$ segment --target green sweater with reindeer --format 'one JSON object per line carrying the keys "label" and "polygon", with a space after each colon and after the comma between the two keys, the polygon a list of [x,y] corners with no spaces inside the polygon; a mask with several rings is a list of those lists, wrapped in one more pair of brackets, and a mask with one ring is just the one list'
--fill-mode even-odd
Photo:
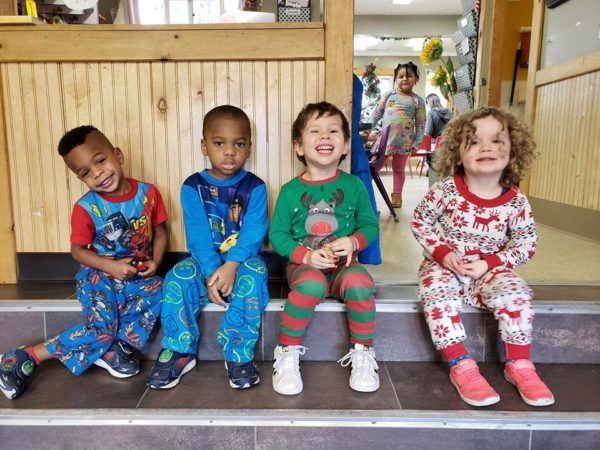
{"label": "green sweater with reindeer", "polygon": [[367,247],[379,234],[378,224],[363,183],[355,176],[338,170],[333,178],[317,181],[308,181],[299,176],[282,186],[275,207],[270,227],[269,238],[276,252],[300,265],[305,254],[341,237],[354,236],[357,240],[361,250]]}

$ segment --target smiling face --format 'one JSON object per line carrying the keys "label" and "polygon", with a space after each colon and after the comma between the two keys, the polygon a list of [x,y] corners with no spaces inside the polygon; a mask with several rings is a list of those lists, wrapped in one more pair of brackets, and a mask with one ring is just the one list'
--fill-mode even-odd
{"label": "smiling face", "polygon": [[305,162],[308,169],[331,170],[336,171],[342,156],[347,154],[349,150],[349,142],[344,135],[342,119],[339,115],[324,114],[319,118],[315,112],[307,121],[301,136],[300,142],[294,142],[294,148],[298,156],[304,157]]}
{"label": "smiling face", "polygon": [[507,166],[509,162],[511,150],[511,144],[509,132],[507,126],[491,115],[475,120],[472,123],[475,129],[469,141],[466,135],[460,148],[460,163],[463,165],[465,174],[471,177],[496,177],[500,180],[502,173]]}
{"label": "smiling face", "polygon": [[123,154],[120,149],[112,146],[106,137],[97,131],[93,131],[86,136],[84,143],[75,147],[63,157],[66,164],[92,191],[112,195],[123,195],[129,190],[129,183],[124,175],[122,167],[124,160]]}
{"label": "smiling face", "polygon": [[397,74],[396,83],[396,89],[404,93],[411,93],[417,81],[416,75],[414,74],[412,70],[405,68],[401,68]]}
{"label": "smiling face", "polygon": [[208,171],[214,178],[221,179],[227,179],[236,175],[243,167],[250,154],[251,144],[251,132],[248,124],[244,121],[237,118],[223,116],[213,119],[203,132],[202,149],[203,154],[209,158],[212,168]]}

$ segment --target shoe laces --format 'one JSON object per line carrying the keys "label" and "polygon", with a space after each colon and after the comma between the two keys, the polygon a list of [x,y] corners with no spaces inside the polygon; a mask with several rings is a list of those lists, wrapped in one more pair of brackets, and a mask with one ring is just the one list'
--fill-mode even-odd
{"label": "shoe laces", "polygon": [[352,347],[347,354],[337,361],[342,367],[346,367],[351,364],[353,370],[356,370],[368,372],[377,371],[379,368],[376,360],[374,351],[369,347],[364,346],[361,348]]}
{"label": "shoe laces", "polygon": [[275,371],[284,373],[295,372],[299,372],[299,356],[304,355],[308,348],[300,345],[295,346],[288,346],[286,351],[282,351],[280,355],[276,360],[273,367],[274,367]]}

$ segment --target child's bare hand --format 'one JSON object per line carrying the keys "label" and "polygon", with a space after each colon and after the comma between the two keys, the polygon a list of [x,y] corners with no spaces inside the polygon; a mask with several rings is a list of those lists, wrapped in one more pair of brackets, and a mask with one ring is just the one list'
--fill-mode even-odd
{"label": "child's bare hand", "polygon": [[131,258],[124,258],[126,259],[114,260],[110,261],[109,271],[106,271],[116,279],[121,280],[126,280],[138,274],[136,268],[130,265]]}
{"label": "child's bare hand", "polygon": [[141,277],[149,277],[155,275],[156,272],[158,268],[158,264],[153,260],[148,260],[139,263],[140,265],[142,264],[147,267],[146,268],[145,270],[137,272],[137,274]]}
{"label": "child's bare hand", "polygon": [[[237,270],[239,266],[239,262],[228,261],[218,268],[211,276],[207,278],[206,283],[207,290],[209,291],[209,299],[214,303],[224,306],[227,305],[223,298],[229,296],[233,290],[233,289],[237,274]],[[210,297],[211,292],[217,295],[213,295],[214,299]]]}
{"label": "child's bare hand", "polygon": [[320,249],[312,250],[307,253],[304,257],[302,263],[313,267],[322,270],[336,267],[336,260],[333,259],[328,251],[323,248]]}
{"label": "child's bare hand", "polygon": [[347,257],[346,266],[347,267],[349,266],[352,260],[353,254],[357,250],[355,241],[350,237],[346,236],[338,239],[326,245],[334,254],[336,258]]}
{"label": "child's bare hand", "polygon": [[462,264],[464,274],[474,279],[478,279],[479,278],[488,271],[488,263],[484,260],[478,260]]}
{"label": "child's bare hand", "polygon": [[444,256],[442,262],[442,266],[458,275],[467,275],[464,271],[463,263],[460,257],[454,252],[450,252]]}

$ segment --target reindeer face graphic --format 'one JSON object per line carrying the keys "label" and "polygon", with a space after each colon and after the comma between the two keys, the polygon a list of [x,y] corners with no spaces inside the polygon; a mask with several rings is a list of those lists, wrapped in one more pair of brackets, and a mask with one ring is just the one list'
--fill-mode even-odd
{"label": "reindeer face graphic", "polygon": [[333,233],[337,230],[338,222],[335,216],[335,208],[343,202],[344,196],[342,189],[337,189],[327,201],[323,199],[315,202],[312,196],[308,193],[304,193],[301,198],[302,205],[308,210],[308,216],[305,222],[305,229],[309,236],[304,241],[304,245],[310,248],[319,248],[325,244],[336,239],[336,237]]}

